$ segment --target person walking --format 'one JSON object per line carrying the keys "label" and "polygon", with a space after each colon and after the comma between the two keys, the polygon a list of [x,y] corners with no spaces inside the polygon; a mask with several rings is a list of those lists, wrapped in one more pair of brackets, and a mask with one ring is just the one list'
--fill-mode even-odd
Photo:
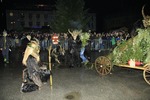
{"label": "person walking", "polygon": [[88,41],[90,37],[90,34],[86,32],[82,32],[84,33],[79,34],[81,42],[80,55],[81,60],[82,58],[82,63],[86,64],[85,65],[89,62],[87,58],[86,58],[84,54],[85,50],[85,48],[88,44]]}
{"label": "person walking", "polygon": [[7,33],[4,29],[3,34],[3,35],[0,39],[0,50],[2,50],[3,60],[4,58],[4,63],[9,63],[9,54],[10,48],[12,41],[11,43],[11,38],[7,36]]}

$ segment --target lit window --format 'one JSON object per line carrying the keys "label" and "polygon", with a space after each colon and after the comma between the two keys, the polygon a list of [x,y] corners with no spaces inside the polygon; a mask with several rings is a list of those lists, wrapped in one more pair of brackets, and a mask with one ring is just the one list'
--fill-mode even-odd
{"label": "lit window", "polygon": [[13,13],[11,12],[8,14],[11,16],[13,16]]}
{"label": "lit window", "polygon": [[12,21],[11,24],[15,24],[15,21]]}

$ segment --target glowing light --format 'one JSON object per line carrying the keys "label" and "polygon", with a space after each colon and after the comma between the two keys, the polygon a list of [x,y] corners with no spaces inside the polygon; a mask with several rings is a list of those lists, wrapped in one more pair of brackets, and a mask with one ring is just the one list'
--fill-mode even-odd
{"label": "glowing light", "polygon": [[13,16],[13,13],[11,11],[9,15],[12,16]]}
{"label": "glowing light", "polygon": [[39,7],[46,7],[48,5],[41,4],[39,4],[35,6]]}

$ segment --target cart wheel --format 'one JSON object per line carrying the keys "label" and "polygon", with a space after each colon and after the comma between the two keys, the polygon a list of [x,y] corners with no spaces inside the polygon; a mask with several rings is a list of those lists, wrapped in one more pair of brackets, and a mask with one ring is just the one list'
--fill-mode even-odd
{"label": "cart wheel", "polygon": [[150,85],[150,64],[149,66],[148,64],[144,66],[145,68],[143,72],[143,76],[146,82]]}
{"label": "cart wheel", "polygon": [[106,75],[109,74],[112,68],[111,61],[109,60],[110,59],[104,56],[102,56],[98,57],[95,61],[95,67],[97,72],[102,75]]}

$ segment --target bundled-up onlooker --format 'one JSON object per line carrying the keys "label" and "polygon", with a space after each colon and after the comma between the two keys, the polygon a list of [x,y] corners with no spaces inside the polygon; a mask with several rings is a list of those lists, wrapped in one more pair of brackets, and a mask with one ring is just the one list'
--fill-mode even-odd
{"label": "bundled-up onlooker", "polygon": [[11,38],[7,36],[7,32],[5,31],[3,31],[3,37],[0,38],[0,47],[2,51],[2,53],[4,60],[5,63],[9,63],[9,52],[12,41],[11,43],[12,38],[11,40]]}
{"label": "bundled-up onlooker", "polygon": [[115,36],[112,36],[111,41],[112,45],[112,49],[114,49],[116,45],[116,40]]}

